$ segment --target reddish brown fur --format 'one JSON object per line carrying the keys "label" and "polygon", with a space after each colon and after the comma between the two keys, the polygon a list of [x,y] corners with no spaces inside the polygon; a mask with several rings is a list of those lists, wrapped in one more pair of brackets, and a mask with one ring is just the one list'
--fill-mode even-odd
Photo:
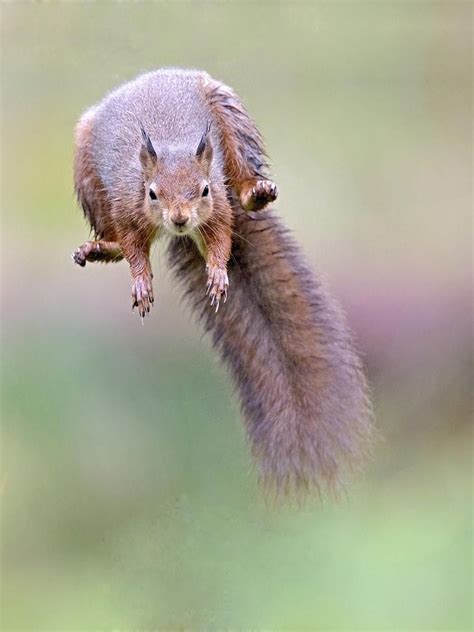
{"label": "reddish brown fur", "polygon": [[[227,86],[215,80],[206,80],[204,83],[205,95],[218,126],[222,148],[224,153],[227,182],[232,187],[239,198],[242,205],[246,210],[258,210],[277,198],[278,191],[275,185],[267,179],[266,172],[268,165],[265,148],[261,134],[236,94]],[[265,186],[265,195],[259,196],[254,189],[260,180]]]}

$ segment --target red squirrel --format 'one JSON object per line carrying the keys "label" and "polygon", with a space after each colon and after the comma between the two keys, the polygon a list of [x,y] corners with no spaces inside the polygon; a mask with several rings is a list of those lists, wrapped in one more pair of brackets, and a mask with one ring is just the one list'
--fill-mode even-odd
{"label": "red squirrel", "polygon": [[143,318],[153,303],[150,245],[163,233],[172,237],[168,247],[169,261],[191,304],[229,369],[240,399],[247,433],[263,486],[278,492],[340,489],[349,473],[359,468],[369,451],[373,432],[372,411],[364,372],[340,310],[309,269],[300,250],[273,210],[260,211],[278,197],[277,185],[267,177],[268,164],[261,134],[234,91],[201,71],[166,69],[145,74],[111,92],[102,102],[86,111],[77,125],[74,168],[75,190],[96,238],[74,251],[75,263],[127,260],[132,275],[132,304]]}
{"label": "red squirrel", "polygon": [[153,303],[152,272],[149,256],[151,243],[164,232],[175,236],[191,235],[206,262],[207,288],[211,302],[218,309],[221,299],[226,299],[228,286],[227,263],[231,253],[232,213],[227,190],[234,189],[244,209],[256,210],[275,200],[278,194],[276,185],[264,176],[263,144],[255,125],[232,90],[211,78],[207,73],[169,69],[145,74],[113,91],[98,105],[87,110],[77,125],[74,169],[75,185],[78,198],[97,238],[85,243],[74,252],[74,260],[83,267],[87,261],[115,261],[124,258],[129,262],[132,278],[132,304],[143,318]]}

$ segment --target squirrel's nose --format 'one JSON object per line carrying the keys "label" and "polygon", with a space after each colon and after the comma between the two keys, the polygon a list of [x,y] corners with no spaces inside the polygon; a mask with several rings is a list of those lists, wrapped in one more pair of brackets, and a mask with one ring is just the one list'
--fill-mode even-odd
{"label": "squirrel's nose", "polygon": [[183,226],[188,222],[188,218],[184,217],[177,217],[172,220],[175,225],[179,227]]}

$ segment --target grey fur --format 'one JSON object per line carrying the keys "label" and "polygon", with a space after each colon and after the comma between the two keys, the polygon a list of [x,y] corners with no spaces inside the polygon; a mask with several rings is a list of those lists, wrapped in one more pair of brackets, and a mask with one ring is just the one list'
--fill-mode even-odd
{"label": "grey fur", "polygon": [[[202,86],[203,82],[210,81],[209,74],[199,71],[170,68],[144,74],[114,90],[93,108],[94,118],[91,150],[99,175],[109,196],[113,199],[127,197],[131,191],[139,190],[142,180],[139,152],[142,141],[141,125],[149,137],[158,156],[165,147],[168,155],[174,150],[187,151],[194,155],[209,121],[209,105],[205,102]],[[217,132],[212,126],[209,132],[214,151],[211,181],[223,181],[223,161]]]}
{"label": "grey fur", "polygon": [[193,243],[188,239],[172,241],[169,248],[169,259],[178,279],[184,286],[186,296],[230,371],[240,400],[250,444],[257,463],[260,478],[264,486],[283,493],[313,488],[336,491],[343,487],[348,475],[359,468],[368,454],[372,435],[372,414],[367,385],[360,361],[340,310],[309,269],[297,245],[274,212],[245,213],[235,205],[235,230],[232,255],[229,265],[230,297],[216,315],[203,296],[204,273],[201,259]]}

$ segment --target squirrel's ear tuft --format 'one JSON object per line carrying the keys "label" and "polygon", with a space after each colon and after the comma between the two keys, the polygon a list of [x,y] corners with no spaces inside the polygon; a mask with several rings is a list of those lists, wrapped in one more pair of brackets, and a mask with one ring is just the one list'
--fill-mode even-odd
{"label": "squirrel's ear tuft", "polygon": [[213,150],[209,134],[211,126],[210,120],[207,124],[206,129],[198,145],[196,152],[196,157],[202,162],[207,163],[207,166],[209,166],[212,160],[213,154]]}
{"label": "squirrel's ear tuft", "polygon": [[140,161],[145,175],[148,176],[153,168],[156,166],[157,160],[157,155],[150,138],[140,122],[140,127],[142,139],[142,142],[140,150]]}

